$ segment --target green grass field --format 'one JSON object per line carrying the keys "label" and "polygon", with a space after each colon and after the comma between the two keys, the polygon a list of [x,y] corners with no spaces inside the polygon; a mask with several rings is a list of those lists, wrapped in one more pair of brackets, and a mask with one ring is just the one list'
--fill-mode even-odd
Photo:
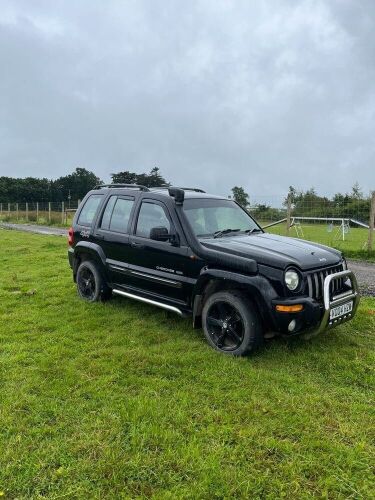
{"label": "green grass field", "polygon": [[192,330],[190,322],[149,306],[118,298],[105,303],[87,304],[78,299],[67,262],[64,238],[25,234],[0,229],[0,388],[0,490],[4,498],[73,498],[201,498],[372,498],[375,486],[372,466],[374,462],[374,361],[375,299],[363,299],[353,322],[312,340],[272,341],[258,355],[245,359],[235,359],[218,354],[208,347],[199,330]]}
{"label": "green grass field", "polygon": [[[345,236],[345,241],[342,240],[342,234],[336,225],[331,233],[327,231],[328,224],[302,224],[301,226],[303,233],[300,238],[330,246],[338,249],[344,252],[347,257],[375,261],[375,234],[374,237],[374,250],[370,253],[367,251],[368,229],[357,227],[351,227],[349,232]],[[286,235],[286,229],[285,224],[281,224],[266,229],[266,231],[275,234]],[[295,226],[290,229],[289,237],[298,237]],[[261,226],[266,224],[260,223]]]}

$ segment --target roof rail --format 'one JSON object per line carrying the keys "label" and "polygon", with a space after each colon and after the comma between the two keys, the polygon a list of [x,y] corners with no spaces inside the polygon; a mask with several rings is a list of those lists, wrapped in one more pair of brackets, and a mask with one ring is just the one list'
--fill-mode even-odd
{"label": "roof rail", "polygon": [[94,189],[109,188],[114,188],[112,189],[121,188],[129,188],[138,189],[142,191],[149,191],[149,188],[143,185],[133,184],[132,184],[112,183],[114,184],[101,184],[94,187]]}
{"label": "roof rail", "polygon": [[205,191],[199,188],[194,188],[184,187],[179,188],[182,189],[185,191],[191,191],[201,193],[205,193]]}
{"label": "roof rail", "polygon": [[201,193],[205,193],[205,191],[199,188],[178,187],[172,186],[157,186],[159,187],[154,187],[151,189],[165,189],[167,190],[172,187],[180,189],[186,191],[192,191]]}

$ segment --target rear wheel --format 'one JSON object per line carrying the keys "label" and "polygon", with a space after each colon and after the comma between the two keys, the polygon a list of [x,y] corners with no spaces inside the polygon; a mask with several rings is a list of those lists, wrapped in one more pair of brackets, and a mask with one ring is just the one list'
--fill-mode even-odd
{"label": "rear wheel", "polygon": [[248,354],[261,345],[263,341],[261,325],[258,314],[252,303],[242,294],[236,291],[230,291],[226,292],[219,292],[212,295],[205,302],[202,313],[202,319],[204,334],[209,344],[214,348],[222,353],[237,356],[242,356]]}
{"label": "rear wheel", "polygon": [[111,294],[111,290],[105,282],[96,264],[91,261],[84,261],[78,267],[76,280],[78,293],[81,298],[89,302],[93,302],[107,299]]}

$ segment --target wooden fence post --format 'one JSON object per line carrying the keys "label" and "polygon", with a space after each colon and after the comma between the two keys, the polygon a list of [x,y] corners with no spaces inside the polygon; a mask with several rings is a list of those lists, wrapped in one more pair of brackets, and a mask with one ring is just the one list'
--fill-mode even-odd
{"label": "wooden fence post", "polygon": [[17,202],[16,204],[16,218],[17,222],[19,218],[19,206]]}
{"label": "wooden fence post", "polygon": [[38,224],[39,214],[39,202],[36,202],[36,221]]}
{"label": "wooden fence post", "polygon": [[291,224],[291,196],[289,193],[287,200],[287,213],[286,228],[286,232],[287,236],[289,236]]}
{"label": "wooden fence post", "polygon": [[372,192],[370,211],[369,227],[368,242],[368,252],[372,251],[373,247],[373,239],[374,229],[375,209],[375,191]]}
{"label": "wooden fence post", "polygon": [[26,221],[30,220],[29,219],[28,214],[28,203],[27,201],[25,205],[26,215]]}
{"label": "wooden fence post", "polygon": [[64,202],[62,202],[62,206],[61,210],[62,214],[62,224],[64,224],[64,214],[65,216],[64,209]]}
{"label": "wooden fence post", "polygon": [[48,215],[49,213],[48,218],[50,224],[51,221],[51,202],[48,202]]}
{"label": "wooden fence post", "polygon": [[0,215],[2,215],[3,208],[3,204],[1,202],[0,204]]}

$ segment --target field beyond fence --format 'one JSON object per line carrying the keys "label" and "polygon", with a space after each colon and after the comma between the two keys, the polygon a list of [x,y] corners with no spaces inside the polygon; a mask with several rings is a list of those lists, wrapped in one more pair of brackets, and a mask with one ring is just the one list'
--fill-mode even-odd
{"label": "field beyond fence", "polygon": [[[250,214],[270,233],[289,236],[308,240],[333,247],[344,251],[347,256],[375,260],[375,256],[370,235],[375,233],[370,227],[370,217],[371,207],[370,200],[360,200],[356,203],[352,201],[334,205],[330,202],[325,203],[319,202],[288,204],[280,197],[271,199],[260,198],[254,199],[247,209]],[[81,200],[72,200],[63,202],[35,202],[13,203],[0,203],[0,222],[30,223],[69,227],[79,204]]]}
{"label": "field beyond fence", "polygon": [[61,202],[36,202],[14,203],[0,203],[0,221],[5,222],[31,223],[53,225],[64,226],[68,227],[71,223],[75,213],[79,205],[80,199],[75,201]]}

